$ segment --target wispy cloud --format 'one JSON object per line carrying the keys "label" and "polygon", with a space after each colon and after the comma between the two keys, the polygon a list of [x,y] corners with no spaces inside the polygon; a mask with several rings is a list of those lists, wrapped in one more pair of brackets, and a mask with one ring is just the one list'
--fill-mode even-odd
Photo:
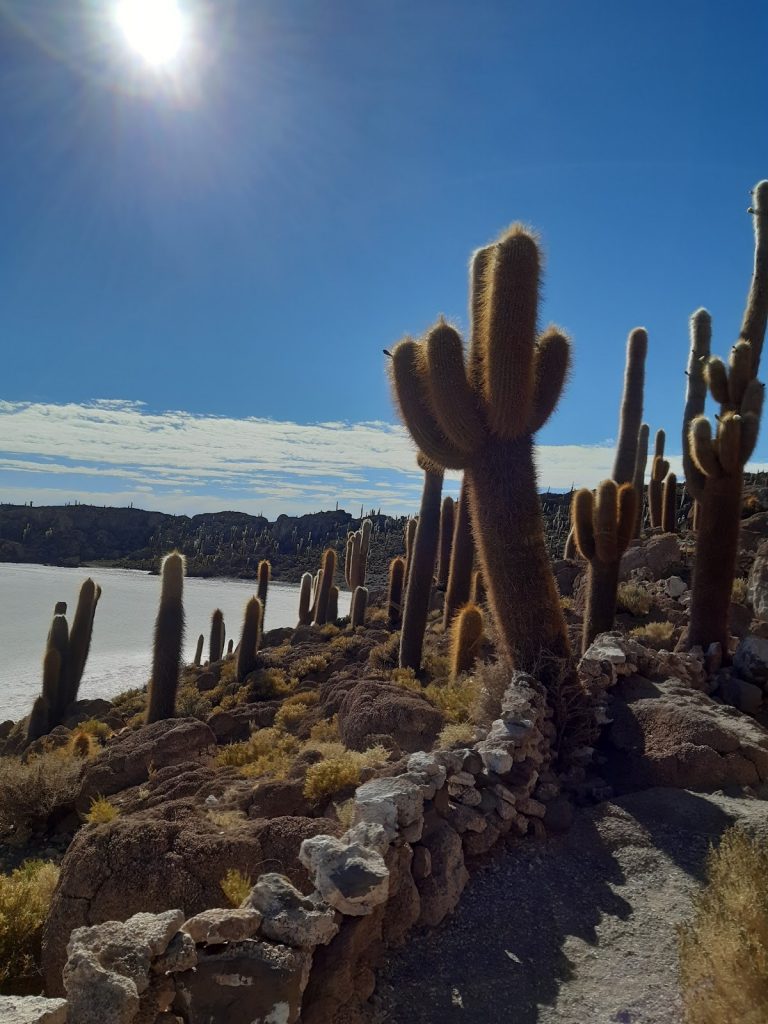
{"label": "wispy cloud", "polygon": [[[339,505],[353,511],[361,505],[396,513],[412,511],[418,503],[420,477],[409,438],[401,426],[383,422],[304,424],[256,418],[237,419],[178,411],[149,412],[141,403],[111,400],[62,404],[0,402],[0,495],[5,502],[61,503],[75,499],[96,504],[133,504],[173,512],[191,513],[226,508],[274,515],[312,511]],[[558,490],[594,484],[610,473],[613,447],[606,443],[597,446],[547,445],[537,449],[540,488]],[[457,475],[451,474],[449,486],[455,492]]]}

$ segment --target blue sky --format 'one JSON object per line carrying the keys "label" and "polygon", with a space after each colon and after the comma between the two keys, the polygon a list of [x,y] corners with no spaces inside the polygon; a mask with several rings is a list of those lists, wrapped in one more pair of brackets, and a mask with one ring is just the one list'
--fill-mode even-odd
{"label": "blue sky", "polygon": [[[559,410],[539,437],[542,488],[594,483],[610,469],[627,332],[642,323],[650,332],[645,419],[668,432],[668,451],[678,454],[689,314],[703,304],[714,314],[714,351],[726,354],[738,331],[753,255],[748,189],[768,172],[765,106],[768,8],[761,2],[645,2],[373,2],[369,0],[186,0],[198,34],[180,84],[164,84],[121,49],[106,1],[0,0],[0,333],[4,353],[0,410],[0,496],[4,500],[128,502],[173,512],[233,507],[271,515],[341,505],[409,512],[418,502],[419,478],[392,409],[381,350],[406,332],[421,333],[441,313],[466,326],[466,267],[470,252],[517,218],[538,228],[547,257],[542,319],[562,324],[574,339],[574,374]],[[755,459],[768,462],[768,442],[760,441]]]}

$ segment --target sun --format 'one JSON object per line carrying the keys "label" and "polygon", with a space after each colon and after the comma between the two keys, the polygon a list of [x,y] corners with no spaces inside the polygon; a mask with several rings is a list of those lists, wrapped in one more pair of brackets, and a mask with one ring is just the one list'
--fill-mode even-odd
{"label": "sun", "polygon": [[188,29],[187,19],[176,0],[118,0],[114,9],[115,20],[130,48],[152,67],[160,69],[173,63],[181,51]]}

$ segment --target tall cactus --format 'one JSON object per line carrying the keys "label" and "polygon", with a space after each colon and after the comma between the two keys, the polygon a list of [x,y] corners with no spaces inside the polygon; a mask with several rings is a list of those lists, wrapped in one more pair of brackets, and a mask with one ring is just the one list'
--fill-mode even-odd
{"label": "tall cactus", "polygon": [[216,609],[212,615],[209,642],[209,662],[211,665],[221,660],[224,649],[224,627],[223,614],[220,609]]}
{"label": "tall cactus", "polygon": [[633,536],[640,537],[643,524],[643,512],[645,485],[645,476],[647,461],[649,437],[649,425],[644,423],[640,427],[638,435],[633,484],[636,494],[636,512]]}
{"label": "tall cactus", "polygon": [[301,581],[299,605],[299,618],[298,625],[309,625],[312,619],[311,608],[312,598],[313,578],[311,573],[308,572],[303,574]]}
{"label": "tall cactus", "polygon": [[261,599],[254,595],[246,603],[237,661],[237,682],[242,683],[248,674],[254,671],[257,666],[257,653],[260,643],[263,623],[264,609]]}
{"label": "tall cactus", "polygon": [[345,578],[348,586],[352,591],[356,587],[365,585],[366,570],[372,530],[372,522],[367,518],[361,524],[361,528],[357,531],[348,535],[345,558]]}
{"label": "tall cactus", "polygon": [[368,588],[359,585],[354,591],[352,596],[350,612],[350,624],[353,629],[359,627],[364,626],[368,596]]}
{"label": "tall cactus", "polygon": [[600,482],[595,497],[590,489],[580,489],[573,497],[572,519],[574,523],[576,542],[582,555],[589,562],[587,602],[583,628],[582,649],[586,650],[599,633],[611,630],[614,622],[620,560],[630,541],[635,523],[636,493],[632,484],[624,484],[618,487],[612,479]]}
{"label": "tall cactus", "polygon": [[322,578],[320,582],[317,596],[314,622],[319,625],[324,625],[328,620],[328,607],[331,587],[333,586],[336,567],[336,551],[330,547],[325,550],[323,558]]}
{"label": "tall cactus", "polygon": [[619,432],[612,477],[619,484],[632,482],[634,477],[638,439],[642,418],[645,369],[648,341],[647,332],[642,328],[635,328],[628,337],[623,395],[620,416]]}
{"label": "tall cactus", "polygon": [[204,646],[204,635],[200,634],[198,638],[193,664],[198,667],[201,665],[203,648]]}
{"label": "tall cactus", "polygon": [[266,608],[268,588],[271,576],[271,564],[269,560],[264,559],[259,562],[257,573],[257,594],[262,606],[262,613],[265,613]]}
{"label": "tall cactus", "polygon": [[698,468],[692,456],[690,441],[690,430],[693,420],[704,413],[707,390],[706,371],[711,352],[712,321],[709,312],[701,307],[690,318],[690,345],[688,365],[686,374],[687,378],[686,399],[683,417],[682,440],[682,459],[686,490],[694,501],[699,500],[704,488],[704,476]]}
{"label": "tall cactus", "polygon": [[90,649],[96,608],[101,595],[101,589],[90,577],[81,586],[78,602],[69,637],[69,647],[63,683],[65,687],[64,700],[66,706],[75,702]]}
{"label": "tall cactus", "polygon": [[753,192],[755,255],[753,275],[739,337],[730,354],[728,368],[718,358],[708,360],[706,374],[709,391],[720,407],[715,437],[705,415],[692,419],[689,433],[691,458],[703,478],[703,488],[698,499],[699,517],[690,609],[689,645],[706,649],[713,643],[719,643],[726,658],[728,654],[728,616],[738,550],[744,467],[754,449],[759,431],[764,389],[757,376],[768,316],[768,181],[760,181]]}
{"label": "tall cactus", "polygon": [[482,611],[474,604],[467,604],[459,612],[452,625],[451,631],[450,674],[454,679],[463,672],[470,671],[474,665],[481,645],[483,633],[483,620]]}
{"label": "tall cactus", "polygon": [[399,411],[416,444],[434,464],[466,471],[474,534],[503,658],[525,671],[537,672],[554,690],[562,680],[562,666],[555,663],[570,656],[566,627],[546,547],[533,458],[533,435],[547,422],[559,399],[569,367],[570,343],[558,329],[550,328],[537,337],[540,253],[534,237],[516,224],[493,246],[476,254],[473,267],[473,326],[468,368],[465,364],[461,339],[456,330],[441,320],[420,344],[408,338],[393,349],[392,372]]}
{"label": "tall cactus", "polygon": [[405,559],[399,556],[392,559],[389,570],[387,603],[388,611],[388,621],[391,627],[399,626],[402,618],[405,571]]}
{"label": "tall cactus", "polygon": [[417,520],[410,517],[406,524],[404,532],[405,554],[405,577],[407,583],[408,573],[409,575],[413,547],[417,526]]}
{"label": "tall cactus", "polygon": [[181,666],[184,625],[183,597],[184,559],[180,553],[174,552],[164,558],[162,569],[162,579],[160,603],[154,633],[152,676],[150,680],[146,721],[150,723],[174,717],[175,704]]}
{"label": "tall cactus", "polygon": [[327,621],[330,623],[335,623],[338,618],[338,608],[339,590],[338,586],[334,585],[330,587],[327,612]]}
{"label": "tall cactus", "polygon": [[455,515],[454,500],[447,494],[443,499],[441,510],[438,553],[437,588],[442,591],[446,590],[448,583],[454,528]]}
{"label": "tall cactus", "polygon": [[465,477],[462,483],[460,494],[456,508],[455,521],[448,580],[443,613],[443,625],[445,630],[449,629],[453,618],[460,607],[469,601],[471,594],[474,548],[469,496],[469,486]]}
{"label": "tall cactus", "polygon": [[669,471],[669,462],[664,459],[665,431],[660,429],[656,432],[654,456],[652,462],[651,474],[648,486],[649,514],[651,528],[660,528],[662,524],[662,499],[663,481]]}
{"label": "tall cactus", "polygon": [[666,533],[677,533],[677,479],[675,474],[670,472],[665,479],[663,490],[662,517],[662,530]]}
{"label": "tall cactus", "polygon": [[420,671],[424,637],[427,621],[438,545],[443,471],[433,466],[419,454],[419,464],[424,471],[424,483],[417,528],[412,548],[411,565],[407,581],[402,622],[399,657],[399,667]]}

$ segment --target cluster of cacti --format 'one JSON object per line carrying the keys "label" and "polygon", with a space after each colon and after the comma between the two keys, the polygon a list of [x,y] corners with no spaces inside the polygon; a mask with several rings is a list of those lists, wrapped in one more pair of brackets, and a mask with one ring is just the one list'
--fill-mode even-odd
{"label": "cluster of cacti", "polygon": [[451,650],[450,655],[451,677],[455,678],[463,672],[470,671],[474,665],[481,646],[483,634],[483,617],[480,609],[475,603],[469,603],[462,608],[454,619],[451,630]]}
{"label": "cluster of cacti", "polygon": [[56,602],[54,616],[47,640],[43,664],[43,679],[42,694],[34,703],[27,729],[27,736],[30,741],[38,738],[62,723],[69,706],[75,702],[89,653],[96,608],[101,595],[101,589],[90,577],[81,586],[71,632],[66,619],[67,602]]}
{"label": "cluster of cacti", "polygon": [[367,564],[372,528],[372,522],[366,518],[361,524],[360,529],[348,535],[345,556],[345,577],[347,585],[352,592],[356,587],[365,585]]}
{"label": "cluster of cacti", "polygon": [[443,469],[433,465],[420,453],[418,457],[419,466],[424,470],[424,483],[419,515],[410,554],[400,639],[399,664],[401,668],[411,668],[416,672],[420,672],[424,635],[428,617],[439,538]]}
{"label": "cluster of cacti", "polygon": [[469,498],[469,488],[465,477],[462,483],[460,494],[455,511],[455,519],[447,585],[444,604],[443,619],[444,629],[448,630],[458,609],[470,600],[471,594],[474,557],[474,546]]}
{"label": "cluster of cacti", "polygon": [[174,717],[175,704],[180,672],[184,629],[183,586],[185,568],[184,557],[176,551],[164,558],[161,573],[161,594],[154,635],[152,673],[149,685],[146,719],[147,724]]}
{"label": "cluster of cacti", "polygon": [[436,467],[463,469],[478,554],[497,631],[501,655],[520,669],[534,671],[555,688],[562,681],[562,666],[554,663],[570,656],[568,636],[546,547],[533,458],[533,435],[546,423],[558,402],[568,370],[571,347],[566,337],[554,327],[537,336],[540,254],[534,237],[516,224],[495,244],[479,251],[473,259],[471,293],[472,334],[466,363],[460,334],[443,320],[430,330],[422,343],[406,338],[394,348],[391,366],[397,405],[415,444]]}
{"label": "cluster of cacti", "polygon": [[[731,351],[727,368],[721,360],[710,357],[706,364],[706,380],[711,395],[720,406],[715,437],[707,418],[700,414],[690,417],[688,454],[692,464],[690,486],[699,508],[696,550],[690,609],[689,644],[706,648],[718,642],[724,655],[728,656],[728,615],[735,572],[741,514],[744,467],[756,445],[760,424],[764,389],[757,376],[768,316],[768,181],[762,181],[755,187],[751,212],[754,218],[755,240],[755,259],[752,279],[738,341]],[[703,322],[704,346],[708,335],[707,319],[698,315]],[[692,401],[694,413],[701,400],[698,392]]]}
{"label": "cluster of cacti", "polygon": [[651,469],[651,474],[648,486],[649,515],[651,528],[662,528],[663,482],[669,470],[669,462],[664,459],[665,431],[660,429],[656,432],[654,454]]}
{"label": "cluster of cacti", "polygon": [[634,486],[629,482],[618,487],[612,479],[599,483],[595,496],[589,488],[577,491],[573,499],[572,518],[576,540],[580,553],[589,562],[587,601],[583,627],[582,647],[585,651],[598,634],[610,630],[614,622],[620,560],[632,536],[635,521],[636,497]]}
{"label": "cluster of cacti", "polygon": [[634,483],[639,433],[642,419],[644,392],[645,365],[648,343],[647,332],[642,328],[636,328],[628,336],[624,385],[620,415],[619,432],[612,475],[613,480],[618,484]]}
{"label": "cluster of cacti", "polygon": [[254,595],[246,603],[237,659],[237,681],[242,683],[248,674],[255,670],[257,664],[257,653],[260,645],[263,626],[264,606],[260,597]]}

